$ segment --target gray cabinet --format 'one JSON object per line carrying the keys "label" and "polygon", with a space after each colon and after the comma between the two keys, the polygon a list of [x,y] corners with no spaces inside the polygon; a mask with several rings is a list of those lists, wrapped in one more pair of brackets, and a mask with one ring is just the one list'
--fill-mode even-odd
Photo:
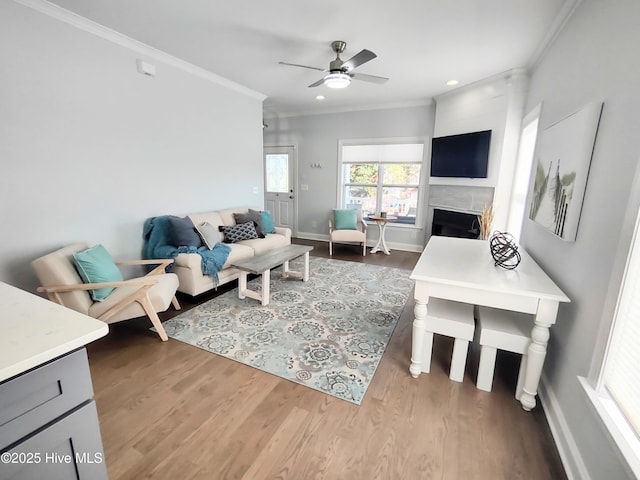
{"label": "gray cabinet", "polygon": [[0,480],[14,480],[47,478],[56,480],[76,479],[107,480],[107,474],[87,358],[86,349],[80,349],[6,381],[0,384]]}

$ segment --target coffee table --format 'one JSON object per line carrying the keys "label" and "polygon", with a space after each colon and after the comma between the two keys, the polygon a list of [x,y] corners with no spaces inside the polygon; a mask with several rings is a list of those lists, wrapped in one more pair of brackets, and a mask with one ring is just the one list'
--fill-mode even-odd
{"label": "coffee table", "polygon": [[[270,297],[270,270],[280,265],[283,265],[282,278],[290,277],[299,278],[303,281],[307,281],[309,277],[309,252],[314,249],[312,246],[300,245],[289,245],[266,253],[232,263],[233,266],[241,270],[239,278],[239,289],[238,293],[240,300],[249,297],[261,301],[263,306],[269,305]],[[262,290],[258,291],[252,290],[247,287],[247,277],[250,273],[262,276]],[[304,255],[304,264],[303,271],[299,272],[290,270],[288,262]]]}

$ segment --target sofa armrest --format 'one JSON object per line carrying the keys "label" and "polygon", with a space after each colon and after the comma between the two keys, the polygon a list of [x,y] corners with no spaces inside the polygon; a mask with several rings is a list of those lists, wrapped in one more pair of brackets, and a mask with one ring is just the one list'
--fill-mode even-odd
{"label": "sofa armrest", "polygon": [[292,233],[291,234],[291,229],[283,227],[276,227],[275,229],[275,233],[281,235],[285,236],[285,238],[291,239]]}
{"label": "sofa armrest", "polygon": [[201,271],[202,265],[202,259],[199,253],[180,253],[174,258],[175,265],[189,268],[195,271]]}

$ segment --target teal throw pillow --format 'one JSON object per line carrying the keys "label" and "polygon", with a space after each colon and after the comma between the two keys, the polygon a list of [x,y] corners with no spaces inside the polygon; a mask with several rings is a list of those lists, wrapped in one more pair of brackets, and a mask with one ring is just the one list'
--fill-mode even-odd
{"label": "teal throw pillow", "polygon": [[334,228],[340,230],[357,230],[357,211],[354,209],[334,209]]}
{"label": "teal throw pillow", "polygon": [[260,213],[265,234],[266,233],[276,233],[276,231],[272,215],[270,211],[261,211]]}
{"label": "teal throw pillow", "polygon": [[[77,270],[84,283],[94,283],[122,281],[123,277],[121,272],[108,252],[102,245],[99,244],[86,250],[79,252],[73,253],[73,260]],[[91,298],[95,301],[103,301],[112,293],[115,288],[102,288],[89,291]]]}

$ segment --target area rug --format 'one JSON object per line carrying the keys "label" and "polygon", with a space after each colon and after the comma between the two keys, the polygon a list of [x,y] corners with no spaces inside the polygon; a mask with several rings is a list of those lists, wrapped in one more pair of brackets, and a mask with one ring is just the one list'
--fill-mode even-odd
{"label": "area rug", "polygon": [[[310,257],[310,278],[306,283],[294,278],[281,279],[281,267],[271,272],[271,299],[269,305],[263,307],[258,301],[249,298],[239,299],[237,288],[185,312],[163,323],[169,337],[325,393],[359,405],[372,379],[405,304],[412,284],[408,270],[315,257]],[[260,277],[249,282],[249,288],[260,290]],[[291,269],[301,269],[301,260],[291,262]]]}

